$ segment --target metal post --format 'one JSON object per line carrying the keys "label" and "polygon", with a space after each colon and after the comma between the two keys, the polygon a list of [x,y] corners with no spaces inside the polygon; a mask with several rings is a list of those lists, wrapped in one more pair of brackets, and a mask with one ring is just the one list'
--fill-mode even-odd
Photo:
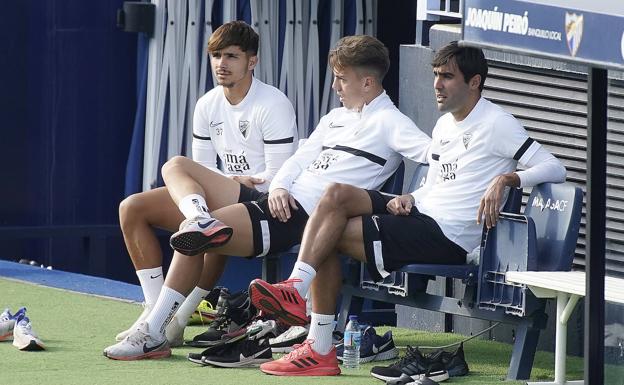
{"label": "metal post", "polygon": [[607,97],[608,86],[607,69],[590,68],[588,80],[588,110],[587,155],[588,162],[587,177],[587,194],[586,205],[587,219],[586,242],[586,296],[585,307],[584,362],[585,384],[594,385],[602,385],[604,381],[604,325],[605,317],[604,290],[605,268],[605,229],[606,207],[606,153]]}

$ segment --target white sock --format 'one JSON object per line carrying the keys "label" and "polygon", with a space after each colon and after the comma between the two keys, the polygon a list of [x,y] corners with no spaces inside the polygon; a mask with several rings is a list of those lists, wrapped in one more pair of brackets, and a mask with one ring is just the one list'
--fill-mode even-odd
{"label": "white sock", "polygon": [[293,284],[296,289],[301,296],[305,297],[313,280],[316,275],[316,270],[311,266],[305,262],[297,261],[294,266],[289,279],[295,278],[301,280],[300,282],[296,282]]}
{"label": "white sock", "polygon": [[209,292],[208,290],[205,290],[199,287],[195,287],[192,291],[186,298],[178,310],[175,319],[177,320],[178,326],[183,328],[186,327],[190,317],[196,309],[199,304],[202,300]]}
{"label": "white sock", "polygon": [[146,305],[149,307],[153,306],[157,300],[164,283],[164,280],[162,266],[154,268],[137,270],[136,273],[139,279],[141,287],[143,292]]}
{"label": "white sock", "polygon": [[334,315],[329,315],[319,314],[312,312],[311,317],[310,329],[307,338],[313,340],[312,347],[313,350],[322,355],[326,355],[332,348],[332,333],[334,329]]}
{"label": "white sock", "polygon": [[165,339],[165,330],[167,325],[175,314],[185,299],[185,296],[174,290],[164,285],[155,305],[146,320],[149,326],[150,335],[151,335],[159,340]]}
{"label": "white sock", "polygon": [[178,206],[180,210],[187,219],[191,219],[197,217],[197,216],[210,217],[208,210],[207,204],[204,197],[198,194],[191,194],[182,198],[179,202]]}

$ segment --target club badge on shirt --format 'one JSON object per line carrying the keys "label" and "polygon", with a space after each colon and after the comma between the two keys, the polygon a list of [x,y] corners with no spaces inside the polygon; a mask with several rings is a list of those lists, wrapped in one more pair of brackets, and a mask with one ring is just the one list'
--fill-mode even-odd
{"label": "club badge on shirt", "polygon": [[249,134],[250,122],[247,120],[240,120],[239,123],[239,129],[241,133],[245,139],[247,138]]}
{"label": "club badge on shirt", "polygon": [[472,133],[465,133],[463,136],[463,143],[465,148],[467,149],[470,142],[472,138]]}

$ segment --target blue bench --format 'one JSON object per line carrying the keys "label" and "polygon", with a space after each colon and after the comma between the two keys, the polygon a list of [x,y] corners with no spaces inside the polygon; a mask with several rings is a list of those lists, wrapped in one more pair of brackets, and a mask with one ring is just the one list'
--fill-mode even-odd
{"label": "blue bench", "polygon": [[[517,327],[507,379],[529,379],[540,331],[546,324],[545,301],[534,297],[526,287],[506,282],[503,275],[508,271],[546,270],[553,271],[566,271],[571,269],[580,223],[583,195],[581,189],[567,184],[554,184],[546,183],[533,188],[523,215],[516,214],[502,215],[497,226],[483,234],[479,264],[451,265],[417,264],[405,266],[399,270],[408,282],[401,296],[392,293],[393,285],[381,285],[373,290],[362,287],[361,282],[353,279],[353,274],[347,275],[342,290],[342,300],[338,321],[338,329],[344,328],[347,316],[351,312],[357,313],[364,298],[445,313],[510,324]],[[426,280],[437,276],[452,279],[460,279],[465,285],[463,298],[426,293]],[[521,195],[512,190],[507,209],[519,204]],[[422,172],[417,170],[412,185],[421,183]],[[352,309],[352,301],[356,308]]]}

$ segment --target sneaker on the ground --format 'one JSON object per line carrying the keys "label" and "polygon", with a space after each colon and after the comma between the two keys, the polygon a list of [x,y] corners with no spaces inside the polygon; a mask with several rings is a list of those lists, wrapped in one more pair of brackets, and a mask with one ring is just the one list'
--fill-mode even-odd
{"label": "sneaker on the ground", "polygon": [[277,319],[287,325],[306,325],[309,321],[306,311],[306,301],[298,292],[294,286],[296,279],[291,279],[281,282],[275,284],[271,284],[261,279],[255,279],[250,283],[249,290],[252,303],[260,310],[268,314],[272,315]]}
{"label": "sneaker on the ground", "polygon": [[194,218],[185,220],[181,223],[179,231],[173,234],[170,239],[170,244],[173,249],[185,255],[193,256],[201,253],[208,249],[221,246],[227,243],[230,239],[233,233],[233,229],[215,218],[203,217],[199,216]]}
{"label": "sneaker on the ground", "polygon": [[292,326],[283,333],[278,336],[274,338],[268,339],[271,347],[273,353],[287,353],[292,351],[294,346],[295,345],[303,343],[306,339],[309,331],[309,325],[304,326]]}
{"label": "sneaker on the ground", "polygon": [[[369,326],[363,331],[362,336],[360,350],[360,362],[363,363],[374,361],[380,361],[393,359],[398,356],[398,350],[395,345],[392,337],[392,333],[389,329],[382,337],[378,335],[373,327]],[[342,357],[344,350],[344,342],[336,346],[338,360],[342,361]]]}
{"label": "sneaker on the ground", "polygon": [[15,321],[15,325],[13,331],[13,342],[12,344],[20,350],[27,351],[37,351],[44,350],[45,346],[44,344],[33,329],[29,319],[24,312],[19,314]]}
{"label": "sneaker on the ground", "polygon": [[430,362],[441,364],[448,373],[450,377],[455,377],[467,375],[469,371],[469,368],[464,355],[463,343],[462,342],[455,351],[449,352],[441,349],[427,354],[426,357]]}
{"label": "sneaker on the ground", "polygon": [[127,329],[121,332],[116,335],[115,340],[119,342],[123,340],[132,332],[137,329],[138,325],[146,320],[148,316],[152,309],[152,306],[145,304],[147,303],[142,303],[143,309],[142,313],[141,313],[136,321]]}
{"label": "sneaker on the ground", "polygon": [[415,381],[427,377],[434,381],[440,382],[448,379],[449,374],[440,363],[430,362],[428,358],[423,355],[418,348],[413,348],[408,345],[406,355],[398,361],[388,366],[376,366],[371,369],[371,375],[376,378],[386,382],[391,381],[406,380]]}
{"label": "sneaker on the ground", "polygon": [[189,361],[205,366],[210,365],[202,361],[203,357],[218,355],[222,351],[228,349],[228,345],[236,343],[241,340],[249,337],[245,332],[244,328],[239,330],[244,331],[235,336],[232,335],[230,338],[223,338],[218,342],[199,353],[188,353],[187,358]]}
{"label": "sneaker on the ground", "polygon": [[246,331],[250,339],[257,339],[266,338],[268,344],[268,339],[276,337],[279,333],[278,332],[278,323],[274,320],[267,320],[257,319],[247,326]]}
{"label": "sneaker on the ground", "polygon": [[438,385],[438,382],[434,381],[427,377],[424,377],[417,380],[412,380],[411,378],[408,380],[404,380],[390,381],[386,382],[386,385]]}
{"label": "sneaker on the ground", "polygon": [[21,315],[24,315],[26,311],[26,307],[21,307],[15,314],[11,314],[8,308],[3,311],[0,315],[0,341],[9,341],[13,339],[13,333],[17,318]]}
{"label": "sneaker on the ground", "polygon": [[195,311],[191,315],[189,320],[188,325],[206,325],[216,318],[217,314],[217,305],[218,301],[221,291],[222,287],[217,286],[210,290],[209,292],[200,303]]}
{"label": "sneaker on the ground", "polygon": [[104,349],[103,354],[110,359],[127,361],[132,360],[165,358],[171,356],[171,351],[167,339],[163,337],[162,341],[149,334],[149,326],[147,322],[143,322],[138,325],[136,329],[132,332],[122,341],[114,345],[108,347]]}
{"label": "sneaker on the ground", "polygon": [[165,330],[165,336],[168,342],[170,347],[181,347],[184,343],[184,335],[185,325],[181,325],[178,320],[177,316],[174,315]]}
{"label": "sneaker on the ground", "polygon": [[214,354],[208,355],[202,358],[203,363],[219,367],[242,367],[257,366],[266,362],[272,361],[272,352],[267,339],[254,339],[244,338],[234,343],[226,344],[227,348],[220,350]]}
{"label": "sneaker on the ground", "polygon": [[224,335],[238,330],[247,326],[255,315],[256,310],[251,303],[248,295],[246,291],[232,294],[223,290],[219,299],[218,310],[218,315],[210,325],[206,331],[194,337],[192,341],[187,342],[188,345],[196,347],[206,347],[218,344]]}
{"label": "sneaker on the ground", "polygon": [[260,366],[260,370],[268,374],[284,376],[326,376],[337,375],[341,373],[336,356],[336,351],[333,345],[331,349],[326,355],[322,355],[314,351],[311,346],[313,340],[306,340],[300,345],[296,345],[293,351],[285,355],[277,360],[265,363]]}

